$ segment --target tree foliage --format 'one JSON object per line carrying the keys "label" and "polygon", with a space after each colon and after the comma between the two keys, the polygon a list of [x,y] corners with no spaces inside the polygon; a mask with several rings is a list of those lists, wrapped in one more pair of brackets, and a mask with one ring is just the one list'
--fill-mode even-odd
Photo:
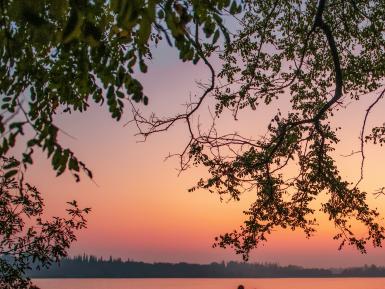
{"label": "tree foliage", "polygon": [[[230,245],[245,256],[276,227],[291,228],[302,228],[309,237],[315,229],[316,221],[311,204],[321,193],[327,193],[329,197],[320,210],[327,214],[339,231],[334,238],[341,241],[341,248],[346,242],[365,253],[367,241],[371,241],[374,246],[380,246],[384,236],[384,228],[377,223],[378,212],[369,208],[366,202],[366,192],[360,190],[358,186],[363,177],[363,162],[361,169],[361,177],[357,183],[350,183],[341,176],[333,156],[334,147],[339,141],[337,127],[332,125],[333,112],[346,102],[379,93],[376,102],[383,96],[383,82],[385,74],[384,49],[385,39],[383,34],[384,24],[383,14],[385,7],[381,1],[246,1],[241,31],[233,43],[222,56],[225,64],[220,76],[232,84],[238,83],[236,88],[230,87],[215,90],[217,115],[225,108],[232,110],[235,116],[244,108],[249,107],[253,109],[290,95],[290,109],[288,113],[278,112],[270,124],[266,136],[249,143],[230,160],[208,154],[199,140],[195,142],[194,159],[208,167],[212,177],[198,185],[230,194],[237,199],[244,184],[253,183],[257,192],[257,199],[246,213],[248,219],[240,231],[222,235],[218,243],[221,247]],[[359,237],[352,232],[350,221],[355,219],[367,227],[367,236]],[[293,161],[297,164],[297,172],[294,178],[288,179],[281,171]],[[370,109],[366,113],[361,135],[361,155],[364,162],[365,123]],[[378,140],[376,127],[368,138]],[[237,56],[241,56],[241,66],[239,60],[235,61]]]}
{"label": "tree foliage", "polygon": [[[108,107],[111,117],[120,121],[125,105],[134,102],[147,105],[149,100],[143,91],[143,85],[135,78],[135,73],[147,73],[147,62],[152,58],[151,49],[163,39],[176,48],[182,61],[191,61],[196,63],[210,52],[221,35],[228,40],[229,36],[222,19],[222,12],[236,14],[240,8],[236,1],[224,0],[203,1],[199,0],[40,0],[33,1],[14,0],[0,0],[0,95],[1,99],[0,128],[0,156],[3,163],[1,174],[0,217],[0,263],[1,277],[0,284],[2,288],[24,288],[31,285],[30,281],[24,278],[24,271],[35,261],[47,266],[65,256],[71,242],[75,240],[75,231],[85,226],[83,215],[88,209],[80,210],[75,202],[70,202],[69,219],[54,218],[52,222],[42,222],[43,201],[35,188],[23,181],[23,170],[33,163],[33,152],[38,149],[44,151],[51,162],[58,176],[67,170],[79,181],[81,171],[92,179],[92,172],[79,160],[71,149],[63,147],[58,141],[58,135],[62,132],[55,122],[55,114],[69,114],[74,111],[85,112],[93,102]],[[27,132],[28,137],[22,157],[9,158],[17,141]],[[190,29],[200,30],[206,41],[201,45],[189,36]],[[33,218],[35,225],[27,229],[24,218]]]}
{"label": "tree foliage", "polygon": [[25,182],[22,177],[18,178],[20,164],[16,159],[2,157],[0,169],[0,287],[6,289],[16,289],[35,288],[25,274],[27,270],[33,267],[40,268],[48,268],[53,262],[57,262],[63,257],[67,256],[67,250],[72,242],[76,240],[75,232],[86,227],[86,221],[84,215],[90,212],[88,208],[80,209],[75,201],[69,202],[66,210],[68,214],[68,218],[55,217],[50,220],[43,220],[44,207],[44,203],[40,193],[36,188]]}
{"label": "tree foliage", "polygon": [[[31,127],[35,134],[27,143],[27,149],[21,161],[25,164],[31,164],[34,149],[41,148],[52,161],[53,168],[60,176],[67,168],[79,179],[78,171],[82,169],[92,178],[91,172],[83,163],[79,161],[71,150],[63,147],[57,141],[59,129],[54,122],[55,113],[69,114],[73,111],[86,111],[91,102],[108,106],[112,118],[120,121],[126,99],[148,104],[148,97],[144,95],[142,85],[134,76],[134,72],[140,71],[147,72],[147,62],[151,57],[151,45],[157,44],[163,37],[178,49],[181,60],[199,62],[202,52],[189,37],[187,31],[190,26],[203,30],[210,46],[218,40],[220,33],[228,35],[222,21],[220,11],[228,7],[234,14],[239,8],[236,2],[225,0],[206,1],[194,0],[190,1],[164,0],[98,0],[94,1],[82,0],[42,0],[32,1],[13,0],[0,2],[0,93],[2,97],[0,128],[2,139],[0,146],[0,155],[5,155],[15,144],[16,139],[23,133],[26,126]],[[14,117],[17,112],[24,114],[23,121]]]}
{"label": "tree foliage", "polygon": [[[181,169],[185,169],[192,165],[202,165],[207,167],[210,177],[200,180],[192,190],[203,188],[238,201],[244,191],[256,192],[256,199],[245,213],[246,220],[239,230],[224,234],[217,238],[215,246],[232,247],[247,260],[250,250],[267,240],[267,235],[277,228],[302,229],[308,237],[314,233],[317,225],[316,214],[313,204],[323,193],[329,197],[320,208],[335,225],[339,232],[333,238],[340,241],[340,249],[346,244],[353,245],[364,254],[369,241],[376,247],[381,245],[384,238],[384,227],[379,224],[379,212],[367,205],[367,194],[359,185],[364,176],[365,142],[383,143],[385,129],[381,126],[373,128],[372,133],[366,134],[366,124],[368,115],[384,96],[385,58],[384,18],[385,6],[382,1],[366,1],[352,0],[342,1],[322,0],[316,1],[282,0],[260,1],[244,0],[242,14],[238,19],[239,30],[220,54],[223,66],[219,73],[211,75],[211,83],[197,102],[191,104],[187,113],[164,119],[156,117],[145,118],[139,113],[134,117],[144,137],[167,129],[180,119],[186,121],[191,136],[188,145],[180,155]],[[338,133],[339,124],[332,124],[334,112],[349,102],[375,95],[373,102],[363,113],[364,120],[360,134],[361,146],[358,152],[362,158],[360,179],[355,183],[345,180],[337,166],[334,151],[339,140]],[[236,133],[220,135],[216,129],[215,122],[226,110],[232,111],[235,120],[245,109],[258,110],[276,101],[290,98],[287,107],[281,107],[268,126],[264,137],[246,138]],[[206,131],[192,129],[191,118],[208,94],[216,99],[213,125]],[[351,225],[356,221],[364,225],[368,231],[363,236],[355,234]],[[295,169],[294,177],[286,172],[289,167]]]}

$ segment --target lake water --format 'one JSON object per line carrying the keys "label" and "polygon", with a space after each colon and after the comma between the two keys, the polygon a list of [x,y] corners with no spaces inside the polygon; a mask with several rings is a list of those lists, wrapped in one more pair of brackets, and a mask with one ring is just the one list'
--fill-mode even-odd
{"label": "lake water", "polygon": [[245,289],[385,289],[385,278],[299,278],[265,279],[261,279],[35,279],[34,282],[42,289],[236,289],[241,284],[245,286]]}

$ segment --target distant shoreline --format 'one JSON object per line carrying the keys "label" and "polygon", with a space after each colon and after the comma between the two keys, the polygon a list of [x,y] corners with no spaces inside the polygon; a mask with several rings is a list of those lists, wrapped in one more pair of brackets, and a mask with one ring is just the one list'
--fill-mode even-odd
{"label": "distant shoreline", "polygon": [[294,265],[282,266],[270,263],[256,263],[226,262],[205,264],[173,263],[148,263],[130,260],[124,261],[120,259],[111,259],[106,260],[92,256],[85,255],[72,258],[65,258],[61,260],[60,264],[55,264],[48,269],[34,270],[27,272],[27,275],[32,278],[51,279],[93,279],[97,278],[120,279],[216,279],[228,279],[241,278],[246,279],[305,278],[385,278],[385,267],[381,267],[373,265],[360,267],[346,268],[306,268]]}

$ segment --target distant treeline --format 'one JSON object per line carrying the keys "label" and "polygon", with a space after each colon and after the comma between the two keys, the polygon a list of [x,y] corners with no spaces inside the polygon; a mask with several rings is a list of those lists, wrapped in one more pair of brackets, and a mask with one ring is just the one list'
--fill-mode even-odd
{"label": "distant treeline", "polygon": [[281,266],[277,264],[265,263],[252,263],[228,262],[206,264],[172,263],[147,263],[129,260],[125,261],[111,258],[107,260],[93,256],[87,256],[85,255],[72,258],[65,258],[61,260],[60,265],[54,265],[49,269],[34,270],[30,271],[28,275],[33,278],[230,278],[234,277],[241,278],[247,278],[306,277],[385,277],[385,267],[369,266],[358,268],[341,269],[337,274],[334,270],[314,268],[305,268],[298,266],[291,265],[287,266]]}

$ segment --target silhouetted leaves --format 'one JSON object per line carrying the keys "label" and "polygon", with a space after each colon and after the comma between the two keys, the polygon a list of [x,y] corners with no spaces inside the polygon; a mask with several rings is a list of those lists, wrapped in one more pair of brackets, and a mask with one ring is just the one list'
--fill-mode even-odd
{"label": "silhouetted leaves", "polygon": [[[152,58],[150,46],[153,42],[157,43],[164,37],[179,50],[181,60],[185,61],[194,60],[195,64],[200,57],[187,35],[191,27],[202,29],[206,32],[206,37],[216,42],[219,37],[218,25],[223,33],[227,33],[221,21],[223,10],[230,7],[230,2],[222,0],[207,1],[185,0],[121,0],[103,1],[37,0],[30,3],[18,0],[11,0],[0,4],[0,93],[2,100],[0,126],[2,141],[0,145],[0,156],[6,155],[27,126],[33,130],[35,134],[27,143],[27,149],[21,161],[26,165],[31,164],[35,148],[42,148],[51,160],[53,169],[60,175],[66,170],[78,172],[86,167],[67,164],[75,157],[71,150],[62,148],[57,139],[58,129],[54,123],[54,115],[58,113],[68,114],[74,111],[85,112],[92,101],[101,105],[107,105],[112,118],[120,120],[124,112],[125,100],[130,99],[148,105],[149,99],[144,93],[142,85],[134,76],[138,72],[146,73],[148,69],[148,60]],[[19,114],[25,121],[21,122],[17,121]]]}
{"label": "silhouetted leaves", "polygon": [[[0,288],[32,288],[31,282],[23,274],[35,261],[41,266],[47,266],[63,257],[72,242],[76,240],[74,232],[87,224],[83,216],[89,209],[79,209],[76,202],[69,202],[69,219],[55,218],[51,221],[42,221],[43,201],[38,190],[24,182],[21,170],[33,163],[33,155],[37,148],[42,150],[50,160],[52,167],[58,176],[69,170],[78,183],[81,172],[90,178],[94,177],[91,170],[77,158],[72,150],[61,145],[58,139],[61,130],[54,122],[55,114],[69,114],[74,111],[85,112],[92,102],[107,106],[112,118],[118,121],[122,118],[126,101],[130,100],[147,105],[150,100],[144,93],[142,84],[136,79],[135,74],[147,72],[153,43],[157,44],[164,36],[169,45],[173,45],[180,51],[180,59],[184,61],[193,60],[196,64],[200,56],[188,35],[191,26],[205,30],[208,42],[216,42],[219,37],[216,23],[231,2],[220,0],[208,1],[192,0],[117,0],[105,1],[39,0],[31,1],[12,0],[0,2],[0,98],[1,103],[0,128],[1,187],[0,216]],[[24,151],[20,160],[6,158],[27,127],[33,133],[26,136]],[[33,218],[35,226],[27,228],[23,218]],[[222,33],[226,33],[224,26],[220,24]]]}
{"label": "silhouetted leaves", "polygon": [[[181,156],[182,171],[191,164],[206,166],[210,177],[202,178],[192,190],[202,188],[234,200],[239,200],[245,191],[252,191],[256,198],[245,212],[246,220],[239,230],[222,234],[213,246],[230,247],[247,259],[251,250],[267,240],[268,235],[277,228],[302,229],[307,237],[311,236],[318,227],[314,202],[325,193],[327,197],[319,211],[328,215],[338,230],[334,238],[340,242],[340,248],[349,243],[364,254],[369,243],[376,247],[381,246],[384,239],[384,227],[379,224],[379,212],[367,206],[367,193],[357,186],[363,177],[364,149],[365,135],[360,137],[362,142],[360,153],[362,158],[361,179],[355,183],[347,182],[338,168],[334,151],[338,142],[338,125],[333,122],[334,113],[361,97],[379,93],[380,95],[370,108],[382,97],[385,77],[384,22],[385,4],[381,1],[349,1],[342,3],[335,1],[242,1],[244,13],[236,20],[240,30],[231,38],[231,44],[218,53],[223,65],[215,92],[215,118],[219,118],[225,110],[230,111],[236,120],[248,108],[257,112],[279,99],[281,105],[269,124],[264,135],[245,138],[237,133],[220,135],[213,124],[209,131],[203,132],[201,128],[192,135],[187,148]],[[374,128],[366,140],[382,145],[385,141],[385,129],[383,125]],[[367,228],[367,234],[358,237],[353,230],[353,222],[359,222]],[[236,1],[231,1],[230,13],[240,12]],[[206,33],[213,33],[214,29],[208,20],[203,28]],[[251,123],[253,127],[258,127],[258,123]]]}
{"label": "silhouetted leaves", "polygon": [[25,274],[27,270],[34,268],[47,268],[67,255],[67,251],[71,243],[76,240],[75,232],[86,227],[86,221],[84,217],[91,210],[88,208],[80,209],[76,201],[68,202],[68,218],[55,217],[50,220],[43,220],[44,203],[40,193],[37,189],[29,184],[24,182],[22,173],[17,179],[15,176],[21,168],[19,167],[20,163],[13,158],[9,158],[1,157],[0,172],[0,288],[4,289],[19,289],[36,288]]}

